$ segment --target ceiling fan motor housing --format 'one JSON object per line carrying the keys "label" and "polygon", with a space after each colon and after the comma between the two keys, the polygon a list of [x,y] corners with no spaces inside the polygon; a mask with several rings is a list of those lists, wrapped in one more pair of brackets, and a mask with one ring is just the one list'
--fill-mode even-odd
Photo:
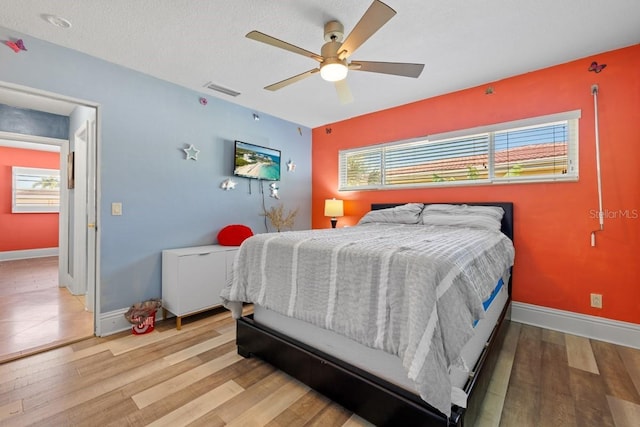
{"label": "ceiling fan motor housing", "polygon": [[344,36],[344,26],[340,22],[336,21],[330,21],[325,24],[324,31],[324,40],[328,42],[334,41],[341,42]]}

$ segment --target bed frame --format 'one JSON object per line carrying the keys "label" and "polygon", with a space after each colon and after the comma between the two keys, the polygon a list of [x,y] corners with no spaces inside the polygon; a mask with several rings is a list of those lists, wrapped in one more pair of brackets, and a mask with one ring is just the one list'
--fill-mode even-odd
{"label": "bed frame", "polygon": [[[237,320],[237,339],[238,353],[244,357],[256,356],[297,379],[349,410],[378,426],[439,426],[458,427],[475,425],[490,380],[510,321],[512,284],[510,279],[508,286],[509,298],[464,388],[468,396],[467,409],[453,405],[450,419],[425,402],[417,395],[382,379],[372,374],[253,321],[253,314]],[[502,221],[502,232],[513,241],[513,204],[509,202],[474,202],[465,204],[499,206],[506,211]],[[396,204],[372,204],[372,210],[387,208],[400,205]]]}

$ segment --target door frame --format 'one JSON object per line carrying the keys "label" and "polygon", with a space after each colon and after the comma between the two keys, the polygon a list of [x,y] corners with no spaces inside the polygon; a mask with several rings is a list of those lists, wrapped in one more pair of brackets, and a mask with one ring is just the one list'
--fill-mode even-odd
{"label": "door frame", "polygon": [[[86,250],[83,262],[87,276],[87,298],[93,299],[86,305],[93,306],[94,324],[94,335],[101,336],[100,320],[101,315],[100,294],[100,232],[98,224],[100,223],[100,206],[99,187],[100,181],[99,164],[101,137],[101,112],[100,105],[94,102],[83,100],[7,82],[0,81],[0,99],[8,99],[7,105],[57,114],[70,116],[72,111],[78,106],[82,106],[94,109],[95,113],[93,122],[87,129],[92,132],[92,137],[88,138],[86,180],[88,191],[86,208],[84,213],[87,220],[87,239]],[[61,165],[66,163],[66,154],[62,160],[62,153],[69,150],[69,142],[65,140],[61,147]],[[68,221],[68,218],[63,218],[62,209],[60,221]],[[66,171],[61,171],[61,177],[66,175]],[[60,252],[66,249],[68,255],[68,248],[60,248]],[[62,180],[62,185],[66,185],[66,180]],[[63,241],[59,236],[59,242]],[[68,205],[66,211],[68,216]]]}

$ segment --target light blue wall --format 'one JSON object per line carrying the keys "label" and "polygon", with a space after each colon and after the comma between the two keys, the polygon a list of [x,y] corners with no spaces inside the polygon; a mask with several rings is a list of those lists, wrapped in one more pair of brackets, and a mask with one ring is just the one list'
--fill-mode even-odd
{"label": "light blue wall", "polygon": [[[29,51],[17,53],[0,45],[0,80],[95,102],[100,105],[99,186],[101,220],[98,226],[101,239],[100,255],[101,311],[106,312],[127,307],[138,301],[161,296],[161,251],[165,249],[214,243],[218,231],[227,224],[244,223],[257,232],[265,232],[261,193],[257,181],[252,181],[250,194],[249,179],[233,178],[238,184],[235,190],[227,191],[220,189],[221,182],[232,175],[233,141],[237,139],[282,150],[283,164],[279,195],[286,208],[299,208],[295,229],[311,228],[311,129],[259,112],[260,120],[255,121],[251,110],[205,94],[209,102],[205,107],[198,100],[201,94],[119,66],[0,27],[0,39],[23,38]],[[200,150],[198,161],[186,160],[182,149],[192,144]],[[123,202],[123,216],[110,216],[111,202]],[[265,199],[267,208],[280,202],[270,196],[265,183]],[[295,172],[288,173],[284,164],[291,158],[297,165]]]}

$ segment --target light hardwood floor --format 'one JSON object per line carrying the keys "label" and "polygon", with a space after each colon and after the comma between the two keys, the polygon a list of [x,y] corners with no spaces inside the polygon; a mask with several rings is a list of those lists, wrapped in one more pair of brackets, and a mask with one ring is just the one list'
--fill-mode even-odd
{"label": "light hardwood floor", "polygon": [[[181,332],[175,329],[175,321],[159,321],[153,333],[137,336],[127,332],[104,338],[93,338],[64,347],[0,365],[0,425],[73,426],[224,426],[369,426],[367,422],[258,359],[244,359],[236,354],[234,322],[227,311],[220,310],[186,318]],[[512,322],[485,402],[480,426],[593,427],[610,426],[623,427],[640,425],[640,351],[520,324]]]}
{"label": "light hardwood floor", "polygon": [[89,337],[93,336],[93,313],[85,311],[84,296],[73,296],[67,289],[58,287],[58,257],[44,257],[40,258],[6,261],[0,261],[0,362],[6,361]]}

